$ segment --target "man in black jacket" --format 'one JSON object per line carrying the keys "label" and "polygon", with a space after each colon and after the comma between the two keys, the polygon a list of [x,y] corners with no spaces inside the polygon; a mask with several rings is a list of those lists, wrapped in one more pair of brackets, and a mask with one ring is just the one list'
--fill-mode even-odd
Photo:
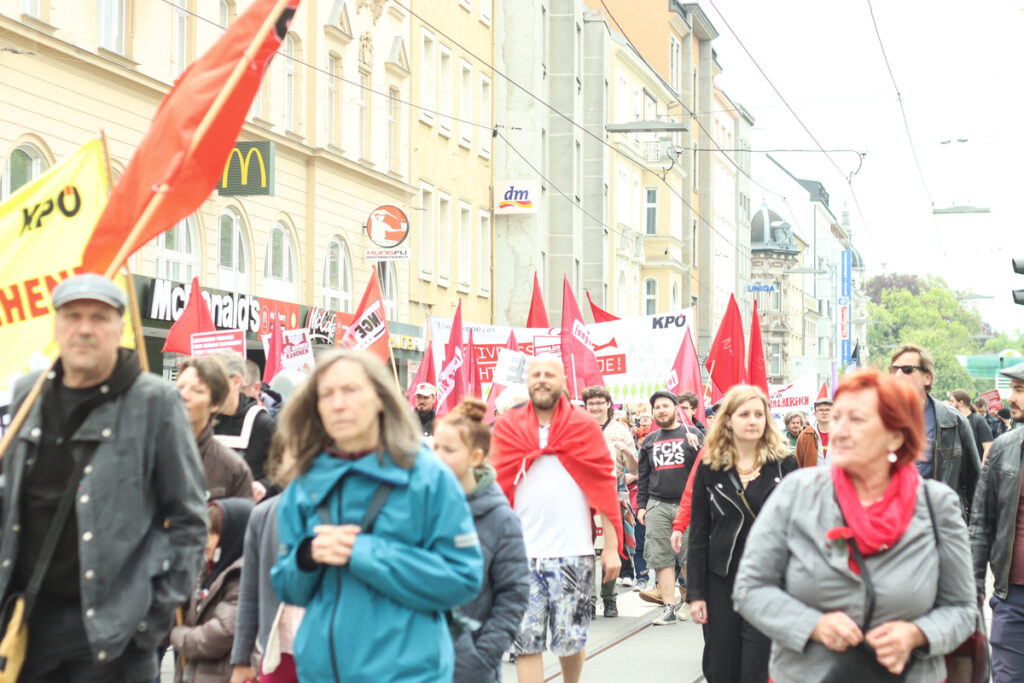
{"label": "man in black jacket", "polygon": [[415,410],[420,421],[423,436],[430,437],[433,435],[434,428],[436,401],[436,389],[433,384],[425,383],[421,383],[417,385],[414,398],[415,402]]}

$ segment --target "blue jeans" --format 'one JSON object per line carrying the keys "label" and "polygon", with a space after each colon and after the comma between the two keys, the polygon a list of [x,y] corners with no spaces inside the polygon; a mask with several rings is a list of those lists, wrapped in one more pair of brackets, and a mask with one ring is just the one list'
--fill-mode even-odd
{"label": "blue jeans", "polygon": [[993,612],[990,635],[992,679],[992,683],[1014,683],[1024,680],[1024,586],[1009,585],[1007,597],[1004,601],[993,595],[989,601]]}
{"label": "blue jeans", "polygon": [[636,551],[633,560],[636,578],[639,579],[642,575],[647,573],[648,569],[647,563],[644,557],[644,553],[646,529],[645,525],[639,523],[635,526],[634,533],[636,541]]}

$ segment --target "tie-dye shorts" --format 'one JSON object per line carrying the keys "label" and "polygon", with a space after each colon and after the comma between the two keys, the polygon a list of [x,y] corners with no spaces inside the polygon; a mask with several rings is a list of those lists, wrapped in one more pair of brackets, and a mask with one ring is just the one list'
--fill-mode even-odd
{"label": "tie-dye shorts", "polygon": [[550,651],[555,655],[561,657],[573,655],[585,648],[587,632],[591,618],[591,596],[593,591],[595,559],[593,555],[559,558],[529,558],[530,574],[529,602],[512,649],[515,654],[539,654],[546,649],[547,631],[550,627]]}

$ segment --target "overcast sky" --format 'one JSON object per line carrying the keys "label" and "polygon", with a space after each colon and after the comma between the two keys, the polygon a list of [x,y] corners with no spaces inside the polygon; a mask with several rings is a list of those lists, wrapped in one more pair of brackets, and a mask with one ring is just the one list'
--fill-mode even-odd
{"label": "overcast sky", "polygon": [[[868,153],[852,184],[864,215],[859,214],[845,179],[859,164],[854,153],[831,154],[842,173],[821,153],[773,153],[795,176],[821,180],[830,194],[830,207],[838,218],[848,203],[855,245],[866,261],[869,276],[887,271],[942,275],[953,288],[995,298],[976,302],[984,320],[1000,330],[1024,329],[1024,307],[1012,304],[1011,288],[1024,288],[1024,275],[1013,275],[1010,256],[1024,257],[1021,214],[1024,209],[1024,120],[1024,1],[873,0],[872,4],[886,54],[902,98],[923,175],[918,173],[897,98],[865,0],[704,0],[700,3],[720,34],[714,43],[722,73],[715,82],[756,118],[753,147],[817,149],[814,142],[780,100],[732,34],[731,29],[825,149],[850,148]],[[932,215],[931,202],[937,207],[967,205],[992,209],[990,214]],[[753,209],[761,204],[760,190],[754,189]]]}

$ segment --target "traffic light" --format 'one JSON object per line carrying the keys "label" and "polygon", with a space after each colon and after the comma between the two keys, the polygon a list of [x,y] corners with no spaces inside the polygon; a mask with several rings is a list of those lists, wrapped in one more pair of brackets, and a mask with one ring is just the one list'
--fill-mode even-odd
{"label": "traffic light", "polygon": [[[1024,258],[1013,258],[1012,261],[1014,272],[1018,274],[1024,274]],[[1024,289],[1015,289],[1013,292],[1013,298],[1015,304],[1024,305]]]}

